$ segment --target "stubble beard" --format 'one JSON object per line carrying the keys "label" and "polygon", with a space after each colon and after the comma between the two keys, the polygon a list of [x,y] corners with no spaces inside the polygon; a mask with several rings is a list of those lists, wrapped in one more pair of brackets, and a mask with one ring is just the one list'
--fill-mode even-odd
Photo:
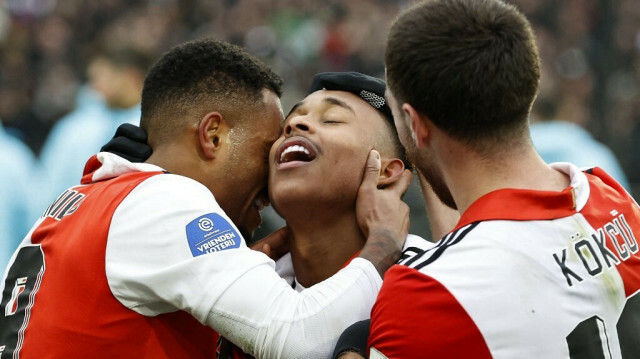
{"label": "stubble beard", "polygon": [[422,158],[425,157],[419,151],[416,146],[409,142],[412,145],[407,146],[407,154],[410,161],[414,164],[417,169],[425,178],[438,198],[443,204],[452,209],[457,210],[457,206],[449,189],[444,180],[441,170],[433,163],[434,161],[428,158]]}

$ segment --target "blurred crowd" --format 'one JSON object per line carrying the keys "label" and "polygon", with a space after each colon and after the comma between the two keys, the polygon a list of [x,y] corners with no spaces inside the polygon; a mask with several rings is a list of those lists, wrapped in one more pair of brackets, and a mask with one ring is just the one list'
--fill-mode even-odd
{"label": "blurred crowd", "polygon": [[343,70],[351,69],[378,76],[384,73],[383,61],[384,41],[390,23],[404,2],[395,1],[225,0],[221,1],[189,0],[113,0],[99,1],[77,0],[1,0],[5,2],[0,14],[0,116],[5,126],[19,136],[39,155],[48,132],[59,119],[76,107],[78,90],[86,83],[92,81],[90,70],[93,58],[106,51],[133,50],[155,58],[176,44],[190,39],[211,36],[244,46],[270,64],[285,80],[285,105],[297,102],[305,92],[313,75],[318,71]]}
{"label": "blurred crowd", "polygon": [[[65,188],[79,181],[84,161],[111,137],[118,124],[126,122],[136,123],[139,117],[139,94],[146,69],[159,55],[180,42],[203,37],[213,37],[244,46],[267,62],[285,81],[283,104],[285,113],[304,96],[314,74],[323,71],[357,71],[380,77],[384,76],[384,54],[386,34],[391,23],[400,10],[414,2],[406,0],[89,0],[0,0],[0,166],[0,199],[0,217],[8,217],[8,195],[17,196],[16,186],[28,183],[16,176],[25,171],[29,179],[28,194],[14,200],[25,203],[34,196],[40,201],[25,211],[29,227],[50,201]],[[534,27],[542,60],[542,76],[539,95],[531,120],[539,129],[541,152],[546,148],[560,160],[570,151],[589,162],[596,158],[633,193],[640,194],[640,143],[634,139],[640,138],[640,7],[637,0],[509,0],[528,16]],[[27,150],[18,155],[1,146],[14,140],[26,145]],[[407,200],[420,203],[414,191]],[[582,159],[566,158],[580,165]],[[0,270],[3,261],[0,247]],[[590,150],[583,148],[589,142]]]}

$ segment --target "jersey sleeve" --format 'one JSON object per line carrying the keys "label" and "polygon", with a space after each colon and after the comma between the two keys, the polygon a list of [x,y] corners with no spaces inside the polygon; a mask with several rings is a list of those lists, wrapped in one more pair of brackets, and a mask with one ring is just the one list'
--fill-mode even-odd
{"label": "jersey sleeve", "polygon": [[[205,294],[219,293],[235,279],[254,265],[273,265],[266,256],[261,256],[247,248],[239,232],[218,205],[210,192],[197,182],[175,175],[156,175],[142,182],[123,200],[114,213],[109,230],[106,252],[106,271],[109,284],[113,294],[121,303],[140,314],[151,316],[187,308],[202,322],[207,314],[207,309],[203,302],[214,298],[205,298]],[[220,236],[230,240],[219,241]],[[223,244],[216,248],[213,244]]]}
{"label": "jersey sleeve", "polygon": [[472,319],[452,294],[437,280],[405,266],[395,265],[385,275],[385,281],[372,311],[369,344],[372,358],[406,358],[420,356],[432,358],[491,358],[490,352],[480,331]]}
{"label": "jersey sleeve", "polygon": [[201,322],[210,326],[245,351],[261,358],[293,357],[322,358],[329,356],[341,332],[352,323],[367,318],[382,282],[376,268],[366,260],[358,258],[334,276],[301,293],[297,292],[274,271],[274,262],[262,253],[249,249],[233,224],[220,208],[209,191],[197,182],[176,175],[158,175],[144,181],[129,194],[114,213],[110,229],[106,255],[106,271],[111,291],[122,304],[143,315],[152,316],[170,311],[185,310]]}

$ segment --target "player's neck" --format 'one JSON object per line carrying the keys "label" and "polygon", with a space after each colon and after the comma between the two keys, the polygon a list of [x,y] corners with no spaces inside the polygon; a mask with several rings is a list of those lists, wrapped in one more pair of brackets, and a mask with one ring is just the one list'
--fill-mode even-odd
{"label": "player's neck", "polygon": [[217,182],[215,178],[209,173],[203,169],[202,162],[196,159],[199,157],[193,156],[194,147],[186,146],[176,141],[156,148],[155,147],[152,154],[145,162],[158,166],[172,174],[180,175],[191,178],[201,183],[206,186],[211,190],[211,184]]}
{"label": "player's neck", "polygon": [[144,162],[156,165],[171,173],[188,176],[194,165],[189,159],[192,157],[187,156],[189,150],[185,146],[181,146],[174,142],[163,146],[159,146],[153,149],[153,154]]}
{"label": "player's neck", "polygon": [[[524,146],[503,156],[496,158],[480,158],[469,153],[464,154],[459,161],[446,167],[444,175],[460,213],[464,212],[471,204],[484,195],[493,191],[506,188],[548,191],[561,191],[569,185],[569,177],[549,167],[540,157],[532,146]],[[450,158],[448,163],[452,163]]]}
{"label": "player's neck", "polygon": [[292,221],[286,220],[295,240],[290,245],[290,251],[296,277],[299,283],[307,288],[328,278],[341,269],[348,260],[361,250],[365,243],[365,239],[358,226],[354,210],[347,213],[333,213],[330,218],[307,217]]}

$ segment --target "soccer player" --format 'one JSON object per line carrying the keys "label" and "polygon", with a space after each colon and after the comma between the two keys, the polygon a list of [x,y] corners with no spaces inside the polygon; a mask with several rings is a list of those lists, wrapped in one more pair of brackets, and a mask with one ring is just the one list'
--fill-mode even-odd
{"label": "soccer player", "polygon": [[[406,168],[411,168],[396,132],[390,109],[384,98],[385,84],[382,80],[354,72],[320,73],[315,76],[307,97],[293,107],[283,124],[283,132],[270,151],[269,200],[276,210],[288,222],[290,254],[280,259],[276,267],[298,292],[325,280],[340,270],[362,249],[366,239],[358,224],[356,210],[356,198],[371,149],[375,147],[381,158],[375,185],[385,187],[399,181]],[[134,156],[133,146],[144,150],[144,135],[138,137],[139,143],[129,141],[129,150],[115,151],[125,156]],[[232,353],[233,358],[244,358],[244,354],[236,348],[231,348],[225,343],[220,351]],[[425,240],[415,236],[409,235],[407,243]],[[121,139],[135,136],[135,132],[130,132]],[[359,310],[360,304],[355,302],[356,308],[344,310]]]}
{"label": "soccer player", "polygon": [[[165,54],[147,74],[142,97],[142,127],[147,130],[153,153],[146,163],[135,164],[110,153],[100,153],[89,161],[82,185],[67,190],[49,206],[13,256],[3,282],[0,323],[0,350],[4,355],[28,357],[86,357],[185,358],[212,357],[215,346],[213,329],[256,357],[327,357],[340,333],[349,324],[367,317],[385,269],[398,257],[408,229],[408,207],[399,200],[409,183],[410,173],[404,172],[386,190],[361,196],[364,201],[376,201],[381,193],[385,202],[395,201],[397,207],[387,213],[369,205],[360,222],[368,236],[361,254],[336,275],[300,294],[275,274],[273,261],[263,254],[247,248],[242,237],[250,234],[260,223],[260,210],[266,198],[267,155],[272,143],[280,136],[282,116],[279,99],[281,80],[257,60],[236,46],[213,40],[201,40],[180,45]],[[363,187],[376,186],[377,172],[365,170]]]}
{"label": "soccer player", "polygon": [[320,73],[315,76],[307,97],[294,106],[283,123],[283,132],[270,151],[269,198],[277,213],[284,218],[291,233],[289,244],[290,256],[279,260],[278,265],[290,260],[293,266],[293,286],[299,291],[321,282],[334,274],[361,250],[366,239],[358,224],[356,209],[356,199],[366,165],[368,153],[375,148],[381,157],[381,167],[376,186],[383,187],[397,182],[405,169],[410,167],[396,133],[391,112],[384,98],[385,86],[384,81],[358,73]]}
{"label": "soccer player", "polygon": [[636,358],[640,352],[640,261],[638,239],[640,232],[640,208],[621,185],[597,167],[583,172],[570,163],[546,164],[536,152],[529,137],[528,116],[539,83],[539,58],[532,30],[526,18],[513,7],[498,0],[433,0],[423,2],[403,12],[392,25],[386,49],[387,94],[401,140],[410,158],[445,204],[458,209],[462,216],[456,228],[432,248],[407,248],[400,262],[386,273],[383,285],[372,312],[369,343],[372,358]]}

